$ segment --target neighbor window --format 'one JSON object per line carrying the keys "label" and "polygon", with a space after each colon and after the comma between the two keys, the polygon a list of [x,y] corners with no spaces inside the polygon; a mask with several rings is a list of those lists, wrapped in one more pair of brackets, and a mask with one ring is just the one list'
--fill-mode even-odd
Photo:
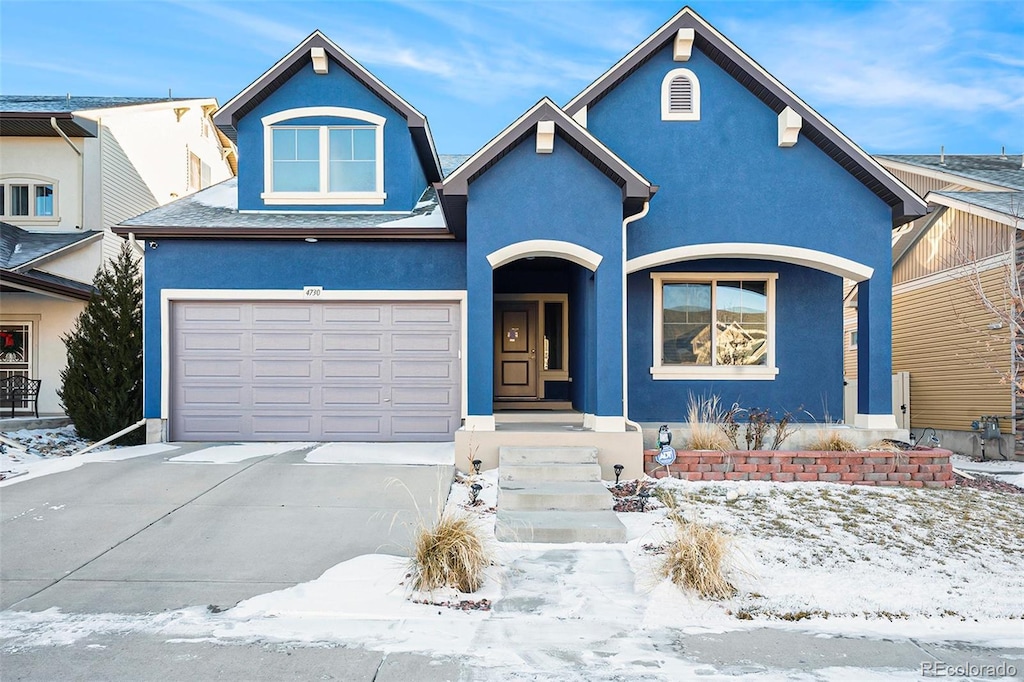
{"label": "neighbor window", "polygon": [[30,220],[39,219],[43,222],[47,222],[56,218],[55,191],[56,183],[44,181],[42,182],[21,177],[11,180],[5,180],[0,183],[0,215],[22,218]]}
{"label": "neighbor window", "polygon": [[[265,132],[265,190],[262,196],[267,204],[383,204],[386,197],[383,185],[383,136],[384,118],[370,113],[334,107],[313,107],[282,112],[264,118]],[[329,119],[324,123],[308,124],[309,119]],[[337,124],[329,122],[330,117],[337,119]]]}
{"label": "neighbor window", "polygon": [[858,330],[854,330],[849,332],[849,349],[858,349]]}
{"label": "neighbor window", "polygon": [[777,373],[774,360],[774,307],[776,275],[760,273],[699,274],[656,273],[652,275],[655,287],[654,332],[654,361],[651,371],[656,379],[689,378],[734,378],[771,379]]}

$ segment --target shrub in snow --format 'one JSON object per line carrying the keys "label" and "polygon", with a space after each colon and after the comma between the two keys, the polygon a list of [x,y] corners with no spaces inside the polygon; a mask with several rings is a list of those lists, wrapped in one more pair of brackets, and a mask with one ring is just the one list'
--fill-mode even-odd
{"label": "shrub in snow", "polygon": [[491,553],[474,519],[462,513],[445,511],[433,527],[421,526],[416,533],[413,556],[410,562],[410,571],[412,575],[412,589],[428,591],[444,587],[454,588],[464,593],[476,592],[484,582],[484,571],[491,563]]}
{"label": "shrub in snow", "polygon": [[[142,290],[137,259],[126,242],[117,259],[100,269],[92,282],[96,290],[70,332],[62,337],[67,349],[68,365],[61,373],[62,386],[58,390],[67,414],[73,421],[79,435],[90,440],[102,439],[138,421],[142,415]],[[143,442],[145,434],[141,428],[117,440],[121,444],[135,444]]]}

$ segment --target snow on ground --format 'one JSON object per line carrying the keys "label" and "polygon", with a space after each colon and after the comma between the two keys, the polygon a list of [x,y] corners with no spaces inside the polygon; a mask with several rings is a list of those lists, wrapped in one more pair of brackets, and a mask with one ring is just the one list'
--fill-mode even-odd
{"label": "snow on ground", "polygon": [[1024,488],[1024,461],[1010,460],[990,460],[978,461],[963,455],[954,454],[951,458],[951,463],[955,469],[973,474],[978,473],[996,478],[998,480]]}
{"label": "snow on ground", "polygon": [[400,465],[453,465],[455,461],[455,442],[421,443],[348,443],[336,442],[321,445],[306,455],[305,459],[306,463],[327,464],[377,464]]}
{"label": "snow on ground", "polygon": [[73,425],[58,428],[10,431],[2,434],[5,444],[4,452],[0,456],[0,488],[42,476],[72,470],[89,463],[112,462],[175,450],[176,446],[157,444],[123,447],[105,445],[82,455],[74,454],[89,446],[92,442],[78,437]]}
{"label": "snow on ground", "polygon": [[207,447],[186,454],[171,458],[169,462],[210,463],[220,464],[237,463],[254,458],[272,456],[312,447],[316,443],[290,442],[282,443],[239,443]]}
{"label": "snow on ground", "polygon": [[[659,485],[678,499],[680,512],[687,518],[715,525],[732,535],[738,570],[731,575],[739,594],[721,602],[701,600],[656,577],[661,548],[671,527],[667,507],[656,505],[647,513],[620,513],[630,539],[622,545],[562,545],[494,543],[496,561],[481,592],[467,596],[451,590],[410,595],[406,559],[380,555],[361,556],[331,568],[314,581],[258,596],[217,614],[199,606],[161,614],[64,614],[55,609],[40,613],[6,612],[0,615],[0,639],[5,647],[67,644],[97,633],[153,632],[172,641],[266,641],[356,646],[387,652],[405,651],[464,657],[484,679],[541,673],[563,679],[583,679],[598,671],[606,678],[687,679],[696,676],[721,679],[674,648],[675,633],[709,633],[770,627],[804,631],[820,636],[848,635],[861,637],[965,642],[992,647],[1023,647],[1024,605],[1024,497],[974,489],[873,489],[832,484],[694,483],[671,480]],[[495,469],[476,476],[458,473],[445,512],[472,514],[492,544],[498,473]],[[814,679],[916,679],[916,674],[829,667]],[[473,483],[481,485],[476,504],[470,502]],[[492,610],[476,610],[483,598],[491,601]],[[475,605],[469,611],[449,606],[468,601]],[[760,679],[785,679],[768,673]]]}

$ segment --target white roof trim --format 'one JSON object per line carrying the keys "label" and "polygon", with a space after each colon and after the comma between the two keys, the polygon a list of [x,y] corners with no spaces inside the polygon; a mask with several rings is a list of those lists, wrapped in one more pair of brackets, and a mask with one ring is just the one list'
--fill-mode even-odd
{"label": "white roof trim", "polygon": [[597,269],[603,259],[601,255],[585,247],[570,242],[554,240],[528,240],[506,246],[491,253],[486,257],[494,270],[513,261],[528,257],[552,257],[566,259],[593,271]]}
{"label": "white roof trim", "polygon": [[626,264],[626,270],[628,274],[671,263],[716,258],[759,259],[786,262],[828,272],[857,282],[870,279],[873,274],[873,268],[855,261],[824,252],[806,248],[775,244],[742,242],[744,243],[713,243],[676,247],[629,259]]}

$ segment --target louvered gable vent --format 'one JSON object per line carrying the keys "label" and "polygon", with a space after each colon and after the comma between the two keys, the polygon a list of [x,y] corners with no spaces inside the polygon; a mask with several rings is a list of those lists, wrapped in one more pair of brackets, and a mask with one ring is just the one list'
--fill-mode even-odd
{"label": "louvered gable vent", "polygon": [[672,79],[670,86],[670,111],[673,113],[691,113],[693,110],[693,85],[690,79],[686,76],[680,75]]}

